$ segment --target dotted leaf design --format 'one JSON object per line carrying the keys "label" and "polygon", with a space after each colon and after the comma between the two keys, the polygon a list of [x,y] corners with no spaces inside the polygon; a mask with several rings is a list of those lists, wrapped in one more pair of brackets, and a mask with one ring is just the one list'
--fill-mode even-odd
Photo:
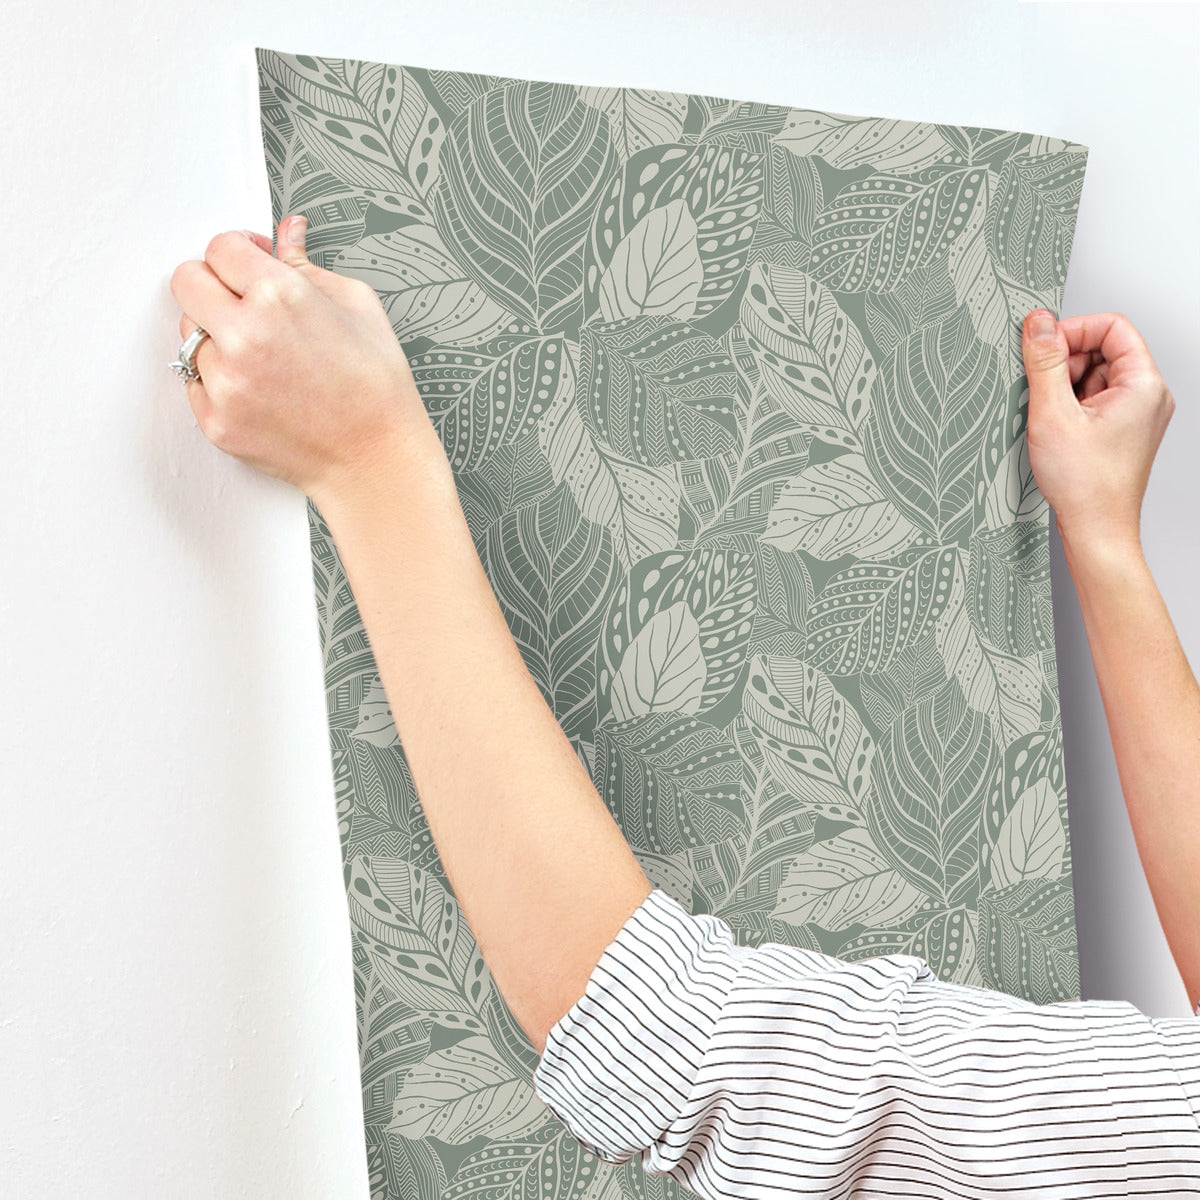
{"label": "dotted leaf design", "polygon": [[769,523],[761,538],[786,551],[803,550],[815,558],[828,561],[850,556],[858,559],[885,560],[903,552],[921,537],[921,532],[883,492],[862,455],[853,451],[806,468],[787,482],[770,513]]}
{"label": "dotted leaf design", "polygon": [[1075,930],[1072,889],[1068,878],[1022,880],[996,892],[984,892],[979,899],[979,924],[985,936],[986,953],[981,956],[981,965],[986,986],[1031,998],[1037,1004],[1051,1003],[1062,995],[1078,995],[1078,950]]}
{"label": "dotted leaf design", "polygon": [[582,415],[596,438],[621,456],[655,467],[670,467],[679,462],[718,456],[735,448],[739,386],[735,365],[719,341],[688,323],[665,317],[650,316],[586,325],[580,336],[580,373],[579,396]]}
{"label": "dotted leaf design", "polygon": [[346,867],[347,891],[353,924],[359,937],[364,939],[377,967],[388,972],[392,988],[414,1009],[452,1010],[479,1015],[491,986],[490,976],[458,905],[436,877],[402,859],[364,856],[350,860]]}
{"label": "dotted leaf design", "polygon": [[806,657],[825,671],[838,675],[884,672],[892,665],[898,654],[936,626],[937,619],[947,610],[958,556],[953,548],[939,547],[924,549],[917,547],[907,564],[879,563],[855,565],[832,575],[809,609]]}
{"label": "dotted leaf design", "polygon": [[651,211],[681,201],[696,231],[696,247],[703,276],[691,315],[698,317],[713,311],[733,295],[746,266],[748,252],[762,209],[763,185],[762,155],[734,148],[711,145],[668,144],[648,147],[631,156],[611,183],[599,205],[584,248],[584,312],[589,319],[600,311],[603,280],[628,234]]}
{"label": "dotted leaf design", "polygon": [[911,173],[940,164],[962,162],[962,137],[954,130],[934,123],[869,118],[809,110],[792,111],[774,141],[799,157],[818,156],[834,168],[848,171],[867,166],[877,171]]}
{"label": "dotted leaf design", "polygon": [[429,1137],[458,1146],[480,1137],[501,1138],[518,1135],[540,1122],[544,1107],[527,1078],[515,1078],[508,1063],[493,1052],[489,1038],[475,1034],[437,1051],[409,1070],[395,1102],[394,1116],[388,1127],[389,1132],[411,1139]]}
{"label": "dotted leaf design", "polygon": [[812,808],[829,819],[855,823],[862,822],[862,806],[869,791],[876,744],[854,707],[838,692],[829,678],[813,665],[782,656],[754,656],[743,700],[743,710],[750,732],[759,740],[766,769],[794,795],[797,803]]}
{"label": "dotted leaf design", "polygon": [[856,448],[861,446],[858,432],[870,408],[870,395],[878,368],[857,327],[850,321],[832,293],[811,276],[784,267],[756,264],[750,271],[740,314],[747,341],[754,353],[766,384],[774,397],[809,433],[832,444]]}
{"label": "dotted leaf design", "polygon": [[897,286],[905,276],[941,260],[963,231],[969,228],[973,211],[985,202],[984,169],[967,165],[948,169],[936,167],[908,176],[874,175],[852,182],[838,192],[816,218],[808,267],[813,276],[827,286],[843,292],[886,292]]}
{"label": "dotted leaf design", "polygon": [[[700,714],[711,708],[735,686],[746,657],[758,594],[752,554],[704,547],[688,554],[676,552],[647,555],[632,568],[626,581],[619,586],[602,628],[598,661],[599,706],[602,721],[610,711],[617,720],[624,706],[646,704],[660,675],[664,676],[664,701],[676,695],[689,697],[684,711]],[[647,689],[637,701],[637,670],[644,669]],[[642,640],[640,634],[657,619],[652,636]],[[639,666],[625,667],[629,654]],[[628,716],[654,709],[639,709]]]}
{"label": "dotted leaf design", "polygon": [[779,900],[773,915],[798,923],[811,922],[831,931],[843,930],[856,925],[886,925],[907,916],[926,899],[925,894],[904,878],[876,848],[868,830],[857,828],[844,831],[817,844],[791,864],[779,891]]}

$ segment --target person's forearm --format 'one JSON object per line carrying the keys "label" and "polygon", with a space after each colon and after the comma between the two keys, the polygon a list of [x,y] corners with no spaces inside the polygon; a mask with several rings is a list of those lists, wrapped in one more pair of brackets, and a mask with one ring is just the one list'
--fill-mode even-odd
{"label": "person's forearm", "polygon": [[[336,496],[314,500],[330,528],[358,605],[426,819],[450,883],[498,989],[540,1056],[549,1027],[579,998],[600,955],[652,887],[527,668],[480,562],[440,443],[384,457],[374,475]],[[413,453],[432,456],[414,472]]]}
{"label": "person's forearm", "polygon": [[1063,544],[1079,597],[1130,821],[1156,909],[1193,1009],[1200,1000],[1200,690],[1137,539],[1072,537],[1063,531]]}

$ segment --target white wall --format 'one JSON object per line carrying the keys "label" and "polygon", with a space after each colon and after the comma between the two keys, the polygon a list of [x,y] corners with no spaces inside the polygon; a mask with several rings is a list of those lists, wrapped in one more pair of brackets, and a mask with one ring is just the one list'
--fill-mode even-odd
{"label": "white wall", "polygon": [[[165,366],[180,342],[169,274],[223,228],[271,229],[259,130],[253,47],[579,82],[649,86],[859,113],[1046,132],[1092,147],[1063,312],[1121,309],[1142,329],[1179,402],[1143,510],[1146,551],[1185,645],[1200,664],[1197,445],[1200,428],[1197,238],[1199,13],[1195,5],[680,0],[494,4],[342,4],[158,5],[115,0],[105,5],[8,6],[3,25],[0,227],[5,264],[0,300],[0,491],[3,532],[0,860],[0,1191],[7,1197],[365,1197],[347,916],[342,892],[303,496],[212,449],[197,429],[182,386]],[[1153,1016],[1187,1015],[1186,999],[1157,924],[1127,822],[1074,590],[1054,536],[1056,614],[1085,996],[1131,1000]]]}

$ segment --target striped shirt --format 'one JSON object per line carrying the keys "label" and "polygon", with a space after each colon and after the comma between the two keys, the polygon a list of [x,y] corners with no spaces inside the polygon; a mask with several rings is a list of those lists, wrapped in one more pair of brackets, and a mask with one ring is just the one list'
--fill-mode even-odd
{"label": "striped shirt", "polygon": [[669,1176],[705,1200],[776,1200],[783,1197],[1055,1198],[1200,1196],[1200,1019],[1150,1019],[1128,1002],[1074,1001],[1037,1005],[1006,993],[938,980],[922,957],[894,953],[855,963],[783,943],[737,946],[726,921],[709,914],[694,915],[657,887],[623,924],[591,973],[583,995],[552,1027],[534,1076],[536,1094],[582,1148],[606,1162],[619,1165],[637,1156],[646,1174]]}

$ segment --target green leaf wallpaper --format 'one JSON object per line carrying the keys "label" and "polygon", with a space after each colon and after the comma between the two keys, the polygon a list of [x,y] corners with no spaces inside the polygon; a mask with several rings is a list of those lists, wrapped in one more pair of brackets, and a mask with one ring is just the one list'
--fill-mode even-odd
{"label": "green leaf wallpaper", "polygon": [[[386,308],[448,455],[477,548],[526,664],[652,880],[691,910],[724,917],[741,943],[789,942],[853,960],[896,951],[924,957],[940,979],[1000,989],[1042,1004],[1080,996],[1048,555],[1048,510],[1028,465],[1021,321],[1036,306],[1059,312],[1088,148],[1034,133],[865,117],[701,95],[595,87],[257,50],[262,131],[275,223],[294,210],[309,217],[308,254],[317,265],[369,282]],[[680,1185],[588,1158],[532,1091],[537,1056],[496,990],[440,867],[336,545],[310,502],[311,545],[354,958],[369,1169],[374,1198],[656,1200]]]}

